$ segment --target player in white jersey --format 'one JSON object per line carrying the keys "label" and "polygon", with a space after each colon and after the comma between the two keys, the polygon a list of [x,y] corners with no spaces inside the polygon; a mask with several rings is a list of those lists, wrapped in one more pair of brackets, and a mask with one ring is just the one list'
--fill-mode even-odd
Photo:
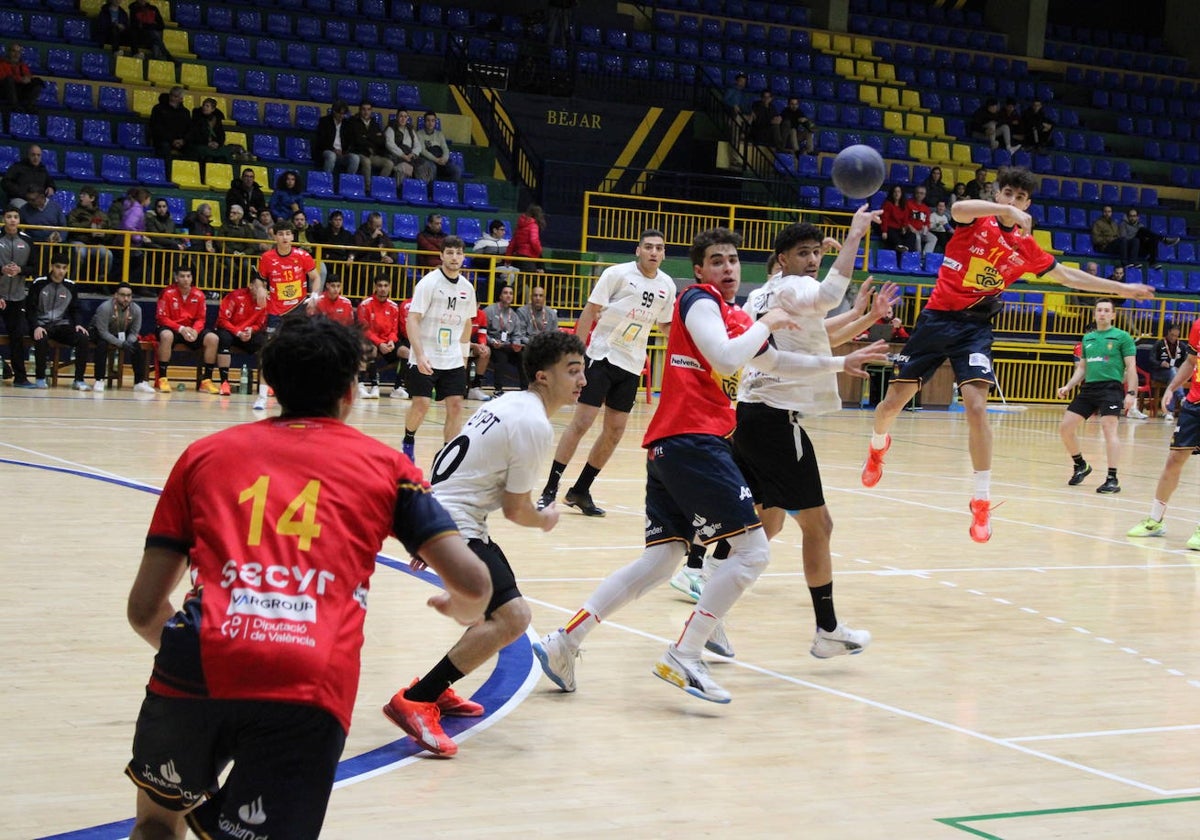
{"label": "player in white jersey", "polygon": [[565,496],[565,503],[587,516],[605,516],[605,511],[594,504],[589,490],[597,474],[606,464],[622,438],[636,398],[651,330],[656,323],[665,336],[669,330],[676,291],[674,281],[658,268],[666,254],[663,234],[656,230],[644,230],[639,238],[635,261],[610,266],[600,276],[577,323],[575,333],[587,343],[587,383],[571,422],[558,442],[551,471],[538,503],[541,507],[555,502],[562,473],[604,405],[603,428],[592,447],[580,476]]}
{"label": "player in white jersey", "polygon": [[[451,685],[525,633],[531,619],[530,609],[517,587],[515,576],[501,548],[489,538],[487,514],[500,509],[515,524],[550,531],[559,519],[556,504],[538,510],[530,497],[536,485],[536,472],[553,445],[553,432],[549,417],[561,407],[575,403],[585,383],[582,342],[575,335],[554,331],[536,335],[522,353],[529,384],[528,391],[510,392],[478,409],[455,439],[449,442],[436,457],[430,477],[435,497],[448,512],[471,549],[488,567],[494,591],[482,622],[469,628],[451,649],[424,677],[396,693],[384,708],[385,714],[429,751],[448,756],[457,753],[457,747],[440,726],[441,715],[481,716],[485,708],[454,693]],[[423,561],[414,559],[413,568],[424,569]]]}
{"label": "player in white jersey", "polygon": [[464,258],[464,241],[456,236],[447,236],[442,243],[442,265],[423,276],[415,286],[405,329],[411,346],[407,388],[412,401],[405,418],[405,429],[402,447],[405,454],[415,461],[415,436],[434,398],[445,403],[444,441],[448,442],[458,434],[463,425],[463,402],[467,384],[466,362],[474,318],[478,308],[473,284],[461,275]]}

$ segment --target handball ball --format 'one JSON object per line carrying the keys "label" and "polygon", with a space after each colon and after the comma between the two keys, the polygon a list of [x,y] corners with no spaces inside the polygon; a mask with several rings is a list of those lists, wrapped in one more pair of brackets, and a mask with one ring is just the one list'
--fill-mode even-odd
{"label": "handball ball", "polygon": [[859,144],[848,146],[836,155],[832,168],[832,181],[843,195],[853,199],[864,199],[874,194],[881,186],[884,180],[885,168],[883,158],[873,147]]}

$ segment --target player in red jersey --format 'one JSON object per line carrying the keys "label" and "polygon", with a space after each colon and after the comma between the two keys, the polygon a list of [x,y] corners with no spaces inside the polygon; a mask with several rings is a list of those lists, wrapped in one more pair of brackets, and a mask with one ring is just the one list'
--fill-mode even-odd
{"label": "player in red jersey", "polygon": [[[281,319],[286,316],[313,315],[316,311],[321,289],[320,273],[312,256],[306,250],[294,246],[295,228],[290,221],[282,221],[275,224],[273,231],[275,247],[263,253],[259,260],[258,273],[267,279],[269,289],[268,312],[268,336],[278,329]],[[266,410],[269,388],[265,382],[260,381],[259,394],[253,406],[254,410]]]}
{"label": "player in red jersey", "polygon": [[322,293],[317,301],[316,307],[318,313],[344,325],[349,325],[355,323],[355,310],[352,301],[341,294],[342,290],[342,281],[339,275],[331,272],[325,279]]}
{"label": "player in red jersey", "polygon": [[732,553],[710,578],[678,641],[670,645],[653,670],[655,675],[696,697],[718,703],[729,703],[731,695],[710,677],[700,655],[714,629],[768,563],[768,546],[748,485],[734,461],[729,438],[736,424],[732,401],[741,367],[752,360],[756,368],[792,378],[844,370],[863,377],[865,373],[845,358],[778,351],[767,341],[774,330],[794,328],[795,321],[781,308],[770,308],[755,322],[733,303],[740,283],[739,234],[720,228],[698,234],[690,251],[697,284],[686,288],[676,301],[668,340],[660,403],[643,439],[648,452],[645,512],[645,551],[637,560],[607,577],[565,627],[534,644],[534,650],[547,676],[566,692],[575,689],[574,660],[583,638],[618,609],[671,578],[694,538],[706,545],[725,538]]}
{"label": "player in red jersey", "polygon": [[168,370],[173,348],[178,344],[203,355],[205,373],[199,389],[209,393],[217,393],[218,389],[211,381],[213,366],[217,358],[218,338],[214,332],[206,331],[207,305],[204,294],[193,286],[193,269],[188,263],[175,267],[173,285],[166,288],[159,295],[156,310],[156,321],[158,328],[158,350],[159,370],[156,386],[159,391],[169,393],[171,388],[168,376]]}
{"label": "player in red jersey", "polygon": [[953,367],[968,421],[970,455],[974,471],[974,489],[970,505],[972,520],[968,533],[976,543],[991,539],[990,492],[992,433],[987,417],[987,397],[996,380],[992,365],[992,317],[1002,308],[1001,291],[1029,272],[1052,279],[1070,288],[1132,299],[1150,299],[1154,291],[1149,285],[1116,283],[1056,262],[1029,235],[1033,219],[1026,213],[1037,185],[1036,177],[1023,168],[1005,168],[998,173],[996,202],[972,199],[955,202],[951,212],[957,225],[949,244],[934,289],[898,359],[898,368],[885,397],[875,409],[873,433],[861,478],[864,486],[875,487],[882,475],[883,456],[892,443],[888,431],[902,409],[948,357]]}
{"label": "player in red jersey", "polygon": [[380,359],[389,363],[396,372],[395,384],[390,397],[408,399],[408,393],[402,386],[401,364],[409,358],[409,348],[399,341],[400,305],[390,299],[392,283],[388,275],[381,272],[375,276],[373,283],[373,295],[365,299],[358,307],[358,320],[371,347],[367,354],[366,367],[360,374],[358,396],[365,399],[378,399],[380,395],[378,370]]}
{"label": "player in red jersey", "polygon": [[483,378],[489,366],[491,353],[487,337],[487,316],[484,307],[480,307],[475,318],[469,348],[468,369],[473,360],[475,366],[473,374],[469,378],[466,399],[488,402],[492,398],[483,389]]}
{"label": "player in red jersey", "polygon": [[[231,428],[192,443],[175,464],[158,503],[127,607],[133,628],[158,651],[138,721],[127,774],[138,787],[135,838],[185,837],[185,822],[201,837],[318,838],[356,695],[368,591],[377,553],[389,533],[438,572],[446,588],[429,599],[430,606],[466,625],[480,619],[492,593],[487,570],[467,546],[408,458],[343,423],[355,399],[355,382],[362,356],[361,337],[354,329],[320,318],[291,321],[263,349],[263,375],[278,392],[282,416]],[[170,602],[171,592],[190,570],[192,587],[179,611]],[[337,458],[297,458],[298,451],[337,451]]]}
{"label": "player in red jersey", "polygon": [[257,355],[266,342],[267,292],[265,281],[256,274],[249,278],[247,286],[230,293],[222,299],[218,315],[216,334],[218,341],[217,360],[220,377],[219,394],[230,395],[231,389],[228,377],[231,360],[231,349],[236,348],[243,353]]}

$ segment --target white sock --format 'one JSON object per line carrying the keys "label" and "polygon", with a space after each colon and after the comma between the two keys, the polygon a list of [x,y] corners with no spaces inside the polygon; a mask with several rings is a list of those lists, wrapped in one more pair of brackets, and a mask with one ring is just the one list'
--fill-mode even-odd
{"label": "white sock", "polygon": [[888,445],[888,433],[880,434],[872,432],[870,447],[876,450],[882,450]]}
{"label": "white sock", "polygon": [[974,471],[974,487],[973,498],[986,500],[990,498],[990,486],[991,470]]}
{"label": "white sock", "polygon": [[696,660],[700,659],[703,648],[719,619],[715,616],[697,607],[690,616],[680,637],[676,644],[676,650],[681,657]]}
{"label": "white sock", "polygon": [[265,382],[260,379],[259,389],[259,396],[265,399],[268,395],[268,386]]}
{"label": "white sock", "polygon": [[1167,503],[1155,499],[1152,505],[1151,514],[1150,513],[1151,518],[1160,523],[1163,521],[1167,507]]}

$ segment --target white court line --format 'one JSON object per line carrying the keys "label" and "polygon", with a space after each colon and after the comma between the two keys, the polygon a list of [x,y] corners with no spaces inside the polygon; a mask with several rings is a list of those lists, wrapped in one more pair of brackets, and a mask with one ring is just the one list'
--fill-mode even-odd
{"label": "white court line", "polygon": [[27,455],[40,457],[64,466],[86,473],[122,481],[140,487],[158,490],[159,487],[132,479],[116,473],[54,456],[43,452],[0,441],[0,445]]}
{"label": "white court line", "polygon": [[1102,730],[1087,732],[1065,733],[1015,737],[1006,739],[1011,742],[1026,742],[1050,740],[1060,740],[1114,736],[1151,733],[1200,730],[1200,724],[1108,730]]}

